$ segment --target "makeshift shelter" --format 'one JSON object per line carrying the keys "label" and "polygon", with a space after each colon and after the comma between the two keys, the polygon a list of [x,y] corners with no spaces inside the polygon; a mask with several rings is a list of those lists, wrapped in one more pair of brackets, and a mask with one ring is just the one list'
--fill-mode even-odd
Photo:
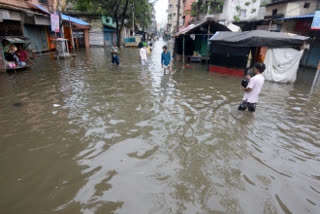
{"label": "makeshift shelter", "polygon": [[9,36],[3,36],[5,37],[0,37],[0,72],[11,71],[21,70],[22,69],[26,69],[30,67],[30,65],[26,65],[28,64],[22,66],[16,63],[12,53],[10,53],[9,49],[12,48],[17,48],[18,45],[22,46],[23,49],[25,49],[29,46],[31,42],[28,38],[20,36],[21,37]]}
{"label": "makeshift shelter", "polygon": [[211,45],[210,64],[209,70],[215,72],[224,73],[242,76],[246,68],[251,66],[256,62],[264,62],[266,65],[266,69],[264,75],[267,80],[277,82],[294,82],[296,79],[296,75],[301,57],[302,57],[303,53],[304,44],[308,41],[308,37],[301,36],[293,34],[274,32],[259,30],[252,30],[254,31],[236,32],[218,32],[210,38]]}
{"label": "makeshift shelter", "polygon": [[218,31],[229,31],[229,29],[225,26],[216,22],[212,19],[207,19],[207,20],[194,24],[192,24],[185,28],[175,34],[175,55],[182,57],[182,61],[184,61],[186,56],[190,61],[198,61],[205,60],[209,59],[208,55],[209,51],[208,52],[209,44],[209,39],[212,35]]}

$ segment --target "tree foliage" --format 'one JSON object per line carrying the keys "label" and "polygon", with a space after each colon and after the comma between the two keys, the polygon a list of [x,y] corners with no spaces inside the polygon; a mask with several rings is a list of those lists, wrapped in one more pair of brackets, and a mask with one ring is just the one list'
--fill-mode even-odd
{"label": "tree foliage", "polygon": [[[221,13],[223,8],[224,2],[224,0],[199,0],[191,4],[191,16],[196,17],[197,17],[198,20],[200,14],[208,13],[212,14],[213,13]],[[210,11],[208,11],[207,12],[209,4],[210,6]]]}
{"label": "tree foliage", "polygon": [[135,18],[134,22],[139,24],[144,27],[148,27],[151,22],[153,5],[147,0],[71,0],[74,4],[76,8],[81,11],[84,11],[95,14],[99,14],[112,17],[116,23],[117,40],[118,46],[120,46],[121,36],[121,32],[124,26],[126,20],[132,22],[132,13],[134,10]]}

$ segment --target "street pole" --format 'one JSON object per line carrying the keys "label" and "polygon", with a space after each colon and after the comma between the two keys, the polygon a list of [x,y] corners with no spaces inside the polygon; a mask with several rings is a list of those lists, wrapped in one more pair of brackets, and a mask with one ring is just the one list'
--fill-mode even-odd
{"label": "street pole", "polygon": [[182,55],[183,53],[182,57],[182,61],[184,65],[185,61],[185,35],[183,35],[183,52]]}
{"label": "street pole", "polygon": [[75,46],[73,36],[72,26],[71,21],[70,15],[69,17],[69,25],[71,36],[71,41],[73,52],[75,52]]}
{"label": "street pole", "polygon": [[180,1],[182,0],[178,0],[177,11],[177,21],[176,32],[179,32],[180,18]]}
{"label": "street pole", "polygon": [[132,35],[135,36],[135,32],[134,21],[134,2],[133,0],[133,4],[132,17],[133,17],[132,20],[132,27],[133,31]]}

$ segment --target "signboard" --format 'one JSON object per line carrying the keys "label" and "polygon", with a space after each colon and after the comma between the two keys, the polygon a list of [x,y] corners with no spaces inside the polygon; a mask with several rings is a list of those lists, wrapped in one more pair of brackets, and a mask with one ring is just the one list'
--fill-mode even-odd
{"label": "signboard", "polygon": [[51,31],[58,33],[59,33],[59,15],[55,14],[51,14],[50,16],[51,20]]}
{"label": "signboard", "polygon": [[73,38],[84,38],[84,32],[82,31],[73,31]]}
{"label": "signboard", "polygon": [[313,21],[311,26],[311,30],[320,30],[320,11],[315,11]]}

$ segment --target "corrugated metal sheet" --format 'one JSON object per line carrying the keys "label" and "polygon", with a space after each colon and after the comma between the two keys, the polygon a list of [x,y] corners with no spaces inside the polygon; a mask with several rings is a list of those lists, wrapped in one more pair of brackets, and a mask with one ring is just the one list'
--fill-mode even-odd
{"label": "corrugated metal sheet", "polygon": [[1,38],[6,40],[12,43],[30,43],[30,40],[27,38],[21,37],[17,37],[11,36],[13,37],[9,36],[4,36],[6,37],[0,37]]}
{"label": "corrugated metal sheet", "polygon": [[26,25],[24,25],[24,26],[24,30],[25,36],[29,38],[31,42],[29,46],[30,49],[38,51],[43,51],[48,50],[47,37],[46,33],[47,31],[47,27],[45,26]]}

